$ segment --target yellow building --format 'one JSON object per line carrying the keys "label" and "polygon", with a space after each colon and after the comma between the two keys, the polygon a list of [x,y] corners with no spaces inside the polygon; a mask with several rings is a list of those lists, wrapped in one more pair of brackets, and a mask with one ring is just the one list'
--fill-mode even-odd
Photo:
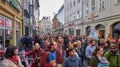
{"label": "yellow building", "polygon": [[[23,5],[23,0],[0,0],[0,41],[3,41],[3,44],[7,44],[9,41],[10,43],[10,45],[17,45],[18,47],[20,39],[21,38],[23,33],[22,34],[23,28],[22,30],[23,26],[22,27],[23,23],[23,7],[22,9]],[[5,47],[6,45],[3,46]]]}

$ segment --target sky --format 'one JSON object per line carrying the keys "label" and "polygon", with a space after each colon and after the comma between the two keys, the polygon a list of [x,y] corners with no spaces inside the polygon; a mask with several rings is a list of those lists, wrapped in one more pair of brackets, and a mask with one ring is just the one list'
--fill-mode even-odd
{"label": "sky", "polygon": [[63,5],[64,1],[65,0],[39,0],[40,2],[40,20],[41,20],[43,16],[50,16],[52,20],[53,16],[54,18],[54,13],[57,13],[61,6]]}

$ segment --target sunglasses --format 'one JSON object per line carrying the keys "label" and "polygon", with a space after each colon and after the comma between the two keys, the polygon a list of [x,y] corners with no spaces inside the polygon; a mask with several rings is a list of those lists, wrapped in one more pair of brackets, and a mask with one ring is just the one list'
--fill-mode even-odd
{"label": "sunglasses", "polygon": [[110,48],[113,49],[117,49],[115,48]]}

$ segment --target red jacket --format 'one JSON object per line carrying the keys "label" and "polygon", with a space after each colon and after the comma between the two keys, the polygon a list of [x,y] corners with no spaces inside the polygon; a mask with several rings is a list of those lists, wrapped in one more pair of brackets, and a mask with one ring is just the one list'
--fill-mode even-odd
{"label": "red jacket", "polygon": [[4,50],[0,50],[0,57],[4,57],[4,52],[5,54]]}
{"label": "red jacket", "polygon": [[63,52],[62,47],[62,45],[58,45],[58,49],[56,53],[57,54],[56,63],[59,64],[63,64],[64,60]]}
{"label": "red jacket", "polygon": [[42,58],[41,63],[41,67],[53,67],[53,65],[49,63],[48,63],[47,59],[49,58],[49,52],[46,52]]}
{"label": "red jacket", "polygon": [[40,59],[38,60],[35,58],[43,56],[42,55],[43,49],[42,51],[41,47],[37,52],[36,49],[34,49],[30,51],[27,52],[26,55],[27,56],[33,55],[32,56],[34,60],[33,59],[31,67],[39,67],[37,66],[39,62],[40,64]]}

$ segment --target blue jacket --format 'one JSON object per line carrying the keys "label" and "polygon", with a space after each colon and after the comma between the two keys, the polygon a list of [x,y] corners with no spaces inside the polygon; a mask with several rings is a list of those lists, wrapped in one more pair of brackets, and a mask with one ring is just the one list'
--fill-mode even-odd
{"label": "blue jacket", "polygon": [[88,46],[86,49],[85,54],[87,59],[90,59],[92,55],[92,54],[96,47],[94,46]]}
{"label": "blue jacket", "polygon": [[82,67],[82,63],[80,58],[76,56],[77,57],[73,58],[69,56],[69,57],[65,59],[64,67]]}

